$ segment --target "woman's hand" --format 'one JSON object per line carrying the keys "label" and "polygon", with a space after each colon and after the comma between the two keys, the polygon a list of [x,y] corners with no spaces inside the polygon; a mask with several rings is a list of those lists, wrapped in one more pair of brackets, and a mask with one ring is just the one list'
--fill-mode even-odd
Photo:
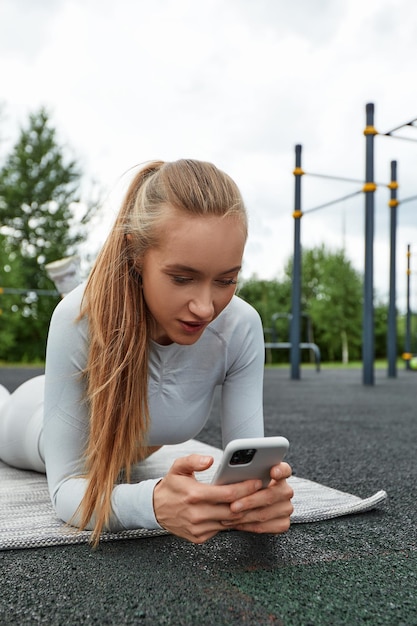
{"label": "woman's hand", "polygon": [[255,480],[247,481],[233,485],[217,486],[201,483],[195,479],[194,472],[207,470],[213,464],[213,457],[193,454],[176,460],[167,474],[155,487],[153,503],[156,519],[163,528],[176,535],[195,543],[203,543],[225,528],[223,521],[235,524],[242,520],[244,514],[232,512],[230,504],[252,495],[262,487],[261,481]]}
{"label": "woman's hand", "polygon": [[194,472],[207,470],[213,464],[213,458],[209,456],[190,455],[176,460],[168,473],[154,488],[154,511],[159,524],[169,532],[195,543],[203,543],[225,528],[231,528],[256,532],[272,532],[277,533],[286,531],[289,526],[289,517],[292,511],[291,498],[293,494],[291,489],[286,483],[285,478],[291,474],[291,470],[287,464],[283,463],[271,469],[271,483],[266,489],[262,489],[261,480],[250,480],[231,485],[218,486],[199,483],[194,476]]}
{"label": "woman's hand", "polygon": [[237,524],[227,520],[223,520],[224,527],[258,533],[282,533],[288,531],[290,524],[290,516],[294,510],[291,501],[294,494],[286,479],[291,476],[291,467],[286,463],[282,462],[272,468],[270,474],[271,480],[267,488],[233,502],[230,507],[233,513],[240,513],[242,517]]}

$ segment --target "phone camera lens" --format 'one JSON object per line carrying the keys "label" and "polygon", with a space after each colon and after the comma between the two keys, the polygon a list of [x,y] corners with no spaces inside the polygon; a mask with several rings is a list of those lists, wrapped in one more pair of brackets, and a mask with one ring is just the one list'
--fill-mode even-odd
{"label": "phone camera lens", "polygon": [[232,456],[230,461],[230,465],[245,465],[250,463],[253,459],[257,450],[255,449],[241,449],[234,452]]}

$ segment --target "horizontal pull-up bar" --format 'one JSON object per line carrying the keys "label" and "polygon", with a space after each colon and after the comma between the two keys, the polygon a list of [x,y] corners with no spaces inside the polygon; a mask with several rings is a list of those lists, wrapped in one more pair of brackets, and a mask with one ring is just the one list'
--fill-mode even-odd
{"label": "horizontal pull-up bar", "polygon": [[400,202],[398,203],[402,204],[415,200],[417,200],[417,195],[414,195],[398,201]]}
{"label": "horizontal pull-up bar", "polygon": [[[313,177],[323,178],[335,180],[345,182],[350,182],[355,183],[364,184],[364,181],[362,180],[350,178],[331,175],[321,174],[317,173],[305,172],[303,170],[303,174]],[[379,186],[388,186],[388,184],[386,183],[375,183]]]}
{"label": "horizontal pull-up bar", "polygon": [[362,189],[360,190],[355,192],[331,201],[310,209],[303,211],[303,214],[310,213],[314,211],[316,211],[320,209],[325,208],[351,198],[360,194],[364,192],[363,191]]}
{"label": "horizontal pull-up bar", "polygon": [[417,139],[396,135],[392,135],[391,133],[385,133],[385,136],[388,136],[392,138],[406,141],[413,142],[417,142]]}
{"label": "horizontal pull-up bar", "polygon": [[14,294],[19,295],[30,294],[34,293],[38,295],[49,296],[60,296],[59,292],[55,290],[40,289],[36,289],[26,288],[27,289],[18,288],[0,287],[0,295],[7,294]]}
{"label": "horizontal pull-up bar", "polygon": [[[384,135],[389,136],[392,135],[390,134],[398,130],[407,126],[410,126],[415,127],[414,123],[417,121],[417,118],[414,118],[414,119],[401,125],[396,127],[385,133],[381,133]],[[397,137],[400,138],[402,137]]]}
{"label": "horizontal pull-up bar", "polygon": [[356,183],[363,184],[364,181],[362,180],[350,178],[331,175],[322,174],[309,172],[305,172],[306,175],[314,177],[323,178],[341,181]]}

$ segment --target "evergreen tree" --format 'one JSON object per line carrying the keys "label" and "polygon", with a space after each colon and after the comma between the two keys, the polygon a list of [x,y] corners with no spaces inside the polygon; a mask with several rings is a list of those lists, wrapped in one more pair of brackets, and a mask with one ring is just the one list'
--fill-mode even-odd
{"label": "evergreen tree", "polygon": [[5,359],[7,355],[11,353],[16,340],[16,333],[17,323],[20,317],[18,313],[22,303],[22,299],[20,295],[6,292],[10,289],[13,289],[13,286],[20,282],[21,268],[19,261],[19,257],[15,252],[11,251],[6,237],[0,234],[0,358]]}
{"label": "evergreen tree", "polygon": [[[6,239],[9,258],[13,259],[14,265],[9,273],[8,282],[13,279],[13,287],[31,290],[54,290],[54,285],[48,278],[44,268],[45,264],[75,253],[78,245],[85,237],[84,227],[91,216],[93,206],[87,207],[76,225],[74,218],[75,208],[81,206],[79,189],[81,173],[75,161],[66,159],[63,147],[58,144],[55,129],[51,126],[47,112],[42,109],[30,115],[27,127],[21,129],[19,138],[0,171],[0,231]],[[13,348],[8,342],[0,341],[0,358],[18,360],[42,359],[44,355],[47,330],[51,314],[60,297],[39,296],[33,291],[20,299],[19,304],[14,303],[14,320],[7,320],[9,327],[5,328],[5,319],[0,319],[0,334],[11,334],[10,323],[13,327],[14,339]],[[3,264],[0,268],[2,280],[5,273]]]}

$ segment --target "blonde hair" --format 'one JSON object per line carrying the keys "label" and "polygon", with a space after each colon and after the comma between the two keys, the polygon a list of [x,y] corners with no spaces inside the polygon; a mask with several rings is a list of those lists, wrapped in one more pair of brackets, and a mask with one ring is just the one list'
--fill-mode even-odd
{"label": "blonde hair", "polygon": [[87,488],[79,509],[80,521],[78,525],[82,530],[93,517],[94,525],[91,541],[97,545],[101,531],[108,525],[111,513],[111,493],[123,469],[129,482],[131,466],[146,456],[147,434],[150,421],[148,403],[148,363],[151,320],[144,300],[138,269],[143,256],[149,248],[158,244],[158,235],[169,206],[195,216],[237,216],[246,236],[247,230],[247,217],[241,194],[230,177],[209,163],[192,160],[181,160],[174,162],[153,161],[141,169],[132,180],[115,223],[95,263],[86,286],[81,316],[87,316],[89,328],[89,351],[85,374],[90,415],[90,428],[86,454],[86,468]]}

